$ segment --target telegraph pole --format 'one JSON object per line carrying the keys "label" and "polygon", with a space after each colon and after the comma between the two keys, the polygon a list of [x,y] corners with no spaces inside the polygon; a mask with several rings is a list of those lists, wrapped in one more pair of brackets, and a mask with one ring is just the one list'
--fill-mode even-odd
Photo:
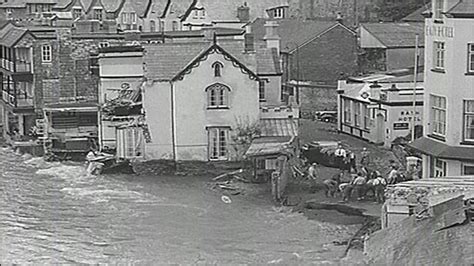
{"label": "telegraph pole", "polygon": [[415,59],[414,72],[413,91],[413,110],[412,119],[411,136],[411,140],[414,141],[415,139],[415,135],[416,115],[416,93],[418,68],[419,54],[419,36],[420,35],[416,34],[415,41]]}

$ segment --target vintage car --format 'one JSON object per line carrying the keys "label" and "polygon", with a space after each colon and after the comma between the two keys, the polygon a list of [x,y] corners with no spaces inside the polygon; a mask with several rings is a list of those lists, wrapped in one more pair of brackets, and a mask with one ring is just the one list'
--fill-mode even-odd
{"label": "vintage car", "polygon": [[338,167],[336,158],[334,153],[340,143],[336,141],[314,141],[303,145],[301,149],[301,153],[302,157],[306,159],[308,163],[312,164],[313,163],[317,163],[329,167]]}

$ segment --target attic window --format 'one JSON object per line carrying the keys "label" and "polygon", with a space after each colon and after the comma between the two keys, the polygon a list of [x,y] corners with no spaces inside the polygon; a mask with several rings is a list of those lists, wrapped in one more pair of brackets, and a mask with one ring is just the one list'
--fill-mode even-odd
{"label": "attic window", "polygon": [[72,12],[73,18],[74,19],[80,18],[82,14],[82,9],[80,8],[74,8]]}
{"label": "attic window", "polygon": [[274,18],[280,19],[285,17],[285,11],[284,7],[278,7],[280,8],[276,8],[272,10],[273,19]]}
{"label": "attic window", "polygon": [[218,62],[214,62],[212,65],[212,66],[214,70],[214,76],[217,77],[221,77],[222,71],[221,71],[223,67],[222,63]]}
{"label": "attic window", "polygon": [[103,18],[103,13],[101,8],[94,8],[93,12],[93,16],[95,20],[100,20],[100,22]]}

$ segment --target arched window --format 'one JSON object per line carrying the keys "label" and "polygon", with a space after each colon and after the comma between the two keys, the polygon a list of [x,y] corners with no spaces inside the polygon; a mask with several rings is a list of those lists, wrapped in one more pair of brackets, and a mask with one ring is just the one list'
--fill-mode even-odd
{"label": "arched window", "polygon": [[221,72],[223,71],[221,71],[223,67],[223,64],[219,62],[214,62],[212,65],[212,66],[214,69],[214,76],[217,77],[221,77]]}
{"label": "arched window", "polygon": [[156,30],[156,24],[154,20],[150,20],[150,32],[155,32]]}
{"label": "arched window", "polygon": [[210,86],[206,89],[207,93],[208,103],[208,108],[228,108],[228,99],[230,91],[230,88],[222,84],[217,83]]}

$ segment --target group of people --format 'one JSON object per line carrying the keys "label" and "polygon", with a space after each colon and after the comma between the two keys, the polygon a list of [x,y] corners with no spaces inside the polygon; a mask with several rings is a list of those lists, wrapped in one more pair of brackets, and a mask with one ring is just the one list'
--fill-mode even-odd
{"label": "group of people", "polygon": [[[361,153],[360,164],[357,164],[355,153],[345,149],[340,144],[334,153],[338,168],[342,171],[334,176],[323,181],[325,192],[327,197],[335,197],[340,194],[342,195],[342,200],[346,202],[350,200],[354,195],[359,201],[366,198],[366,196],[372,194],[376,202],[380,203],[384,203],[384,190],[387,185],[396,183],[407,180],[403,174],[399,171],[399,167],[393,162],[391,164],[391,169],[385,177],[377,170],[370,171],[371,163],[370,152],[364,147]],[[317,164],[314,163],[309,167],[308,172],[309,177],[313,179],[317,179]]]}

